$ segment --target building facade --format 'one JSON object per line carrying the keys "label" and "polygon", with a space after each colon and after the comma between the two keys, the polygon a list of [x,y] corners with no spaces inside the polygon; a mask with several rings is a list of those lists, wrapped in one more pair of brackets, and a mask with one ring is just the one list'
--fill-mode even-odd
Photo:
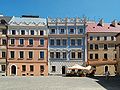
{"label": "building facade", "polygon": [[102,18],[99,22],[99,23],[94,22],[88,23],[86,24],[88,25],[87,28],[88,44],[87,42],[88,48],[88,64],[93,66],[93,69],[96,70],[95,75],[104,75],[106,71],[109,71],[111,76],[116,74],[116,63],[117,65],[116,58],[116,50],[115,46],[116,42],[116,38],[115,37],[116,33],[120,32],[120,26],[118,25],[117,25],[116,21],[114,21],[110,24],[104,23],[103,22]]}
{"label": "building facade", "polygon": [[116,74],[119,75],[120,75],[120,34],[119,32],[116,36],[116,45],[117,57],[117,70]]}
{"label": "building facade", "polygon": [[49,74],[55,75],[59,75],[64,74],[66,73],[67,67],[72,66],[76,64],[83,65],[85,61],[86,58],[85,57],[86,53],[85,55],[86,50],[85,35],[86,31],[85,30],[86,26],[85,25],[85,20],[83,20],[79,18],[55,18],[57,19],[48,18],[48,30],[49,28],[48,35],[48,60],[49,70]]}
{"label": "building facade", "polygon": [[7,60],[6,56],[7,44],[6,46],[7,42],[7,35],[6,37],[7,31],[7,25],[8,21],[12,18],[11,17],[7,17],[7,16],[0,15],[0,76],[6,76],[6,58]]}
{"label": "building facade", "polygon": [[8,35],[8,41],[7,50],[8,54],[7,55],[7,71],[8,76],[16,75],[17,76],[47,76],[48,74],[48,64],[47,59],[48,51],[47,30],[47,26],[46,19],[37,17],[37,16],[24,16],[20,17],[14,17],[10,20],[8,28],[7,37]]}

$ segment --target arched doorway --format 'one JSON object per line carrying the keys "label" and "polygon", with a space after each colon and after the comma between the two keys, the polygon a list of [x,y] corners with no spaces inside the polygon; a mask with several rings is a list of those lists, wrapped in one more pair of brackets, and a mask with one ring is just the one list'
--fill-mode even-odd
{"label": "arched doorway", "polygon": [[108,66],[105,66],[105,72],[108,71]]}
{"label": "arched doorway", "polygon": [[17,66],[13,65],[11,67],[11,75],[16,75],[16,67]]}
{"label": "arched doorway", "polygon": [[66,72],[66,67],[64,66],[62,66],[62,74],[65,74]]}

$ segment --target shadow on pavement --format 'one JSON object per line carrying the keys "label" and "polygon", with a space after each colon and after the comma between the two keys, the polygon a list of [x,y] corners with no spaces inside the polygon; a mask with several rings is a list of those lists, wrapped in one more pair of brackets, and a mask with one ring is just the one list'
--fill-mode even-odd
{"label": "shadow on pavement", "polygon": [[120,77],[118,76],[109,76],[108,80],[107,78],[106,80],[105,76],[93,76],[88,78],[96,79],[96,82],[106,89],[109,90],[120,90]]}

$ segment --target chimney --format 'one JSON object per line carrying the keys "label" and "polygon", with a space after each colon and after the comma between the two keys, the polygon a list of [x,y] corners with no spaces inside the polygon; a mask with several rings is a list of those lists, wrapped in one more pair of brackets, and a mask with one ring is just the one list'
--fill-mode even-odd
{"label": "chimney", "polygon": [[101,19],[100,20],[98,24],[100,26],[104,26],[104,23],[103,18]]}
{"label": "chimney", "polygon": [[116,27],[117,23],[116,19],[115,21],[114,19],[111,23],[111,26]]}

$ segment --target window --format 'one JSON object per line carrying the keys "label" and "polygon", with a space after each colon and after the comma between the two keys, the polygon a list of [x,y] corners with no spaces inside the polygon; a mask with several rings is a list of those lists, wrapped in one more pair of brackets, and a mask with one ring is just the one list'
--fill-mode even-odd
{"label": "window", "polygon": [[14,58],[14,51],[10,51],[10,58]]}
{"label": "window", "polygon": [[21,30],[21,35],[25,35],[25,30]]}
{"label": "window", "polygon": [[56,52],[56,58],[60,58],[60,52]]}
{"label": "window", "polygon": [[98,54],[95,54],[95,59],[98,59]]}
{"label": "window", "polygon": [[71,52],[71,58],[75,58],[75,52]]}
{"label": "window", "polygon": [[6,58],[6,52],[3,51],[2,54],[2,58]]}
{"label": "window", "polygon": [[51,34],[55,34],[55,29],[51,29]]}
{"label": "window", "polygon": [[2,45],[6,45],[6,39],[2,39]]}
{"label": "window", "polygon": [[40,35],[44,35],[44,31],[41,30],[40,33]]}
{"label": "window", "polygon": [[5,35],[7,34],[7,31],[6,30],[2,30],[2,34]]}
{"label": "window", "polygon": [[31,30],[30,33],[32,35],[34,35],[34,30]]}
{"label": "window", "polygon": [[105,50],[109,49],[107,48],[107,44],[104,44],[104,50]]}
{"label": "window", "polygon": [[11,39],[11,45],[14,45],[15,43],[15,39],[13,39],[15,38]]}
{"label": "window", "polygon": [[24,58],[24,53],[25,52],[21,51],[18,53],[20,54],[20,58]]}
{"label": "window", "polygon": [[71,39],[71,45],[74,46],[75,46],[75,39]]}
{"label": "window", "polygon": [[44,46],[44,38],[41,38],[40,41],[40,45],[43,46]]}
{"label": "window", "polygon": [[60,39],[56,39],[56,45],[60,46]]}
{"label": "window", "polygon": [[107,57],[107,53],[104,54],[104,59],[109,59]]}
{"label": "window", "polygon": [[12,30],[12,35],[15,35],[16,34],[16,30]]}
{"label": "window", "polygon": [[98,35],[97,40],[100,40],[100,37]]}
{"label": "window", "polygon": [[67,44],[67,40],[66,39],[62,39],[62,45],[66,46]]}
{"label": "window", "polygon": [[32,65],[30,65],[30,70],[31,72],[34,71],[34,66]]}
{"label": "window", "polygon": [[90,54],[90,59],[93,59],[93,54]]}
{"label": "window", "polygon": [[29,58],[32,59],[33,57],[33,52],[31,51],[29,51]]}
{"label": "window", "polygon": [[70,34],[74,34],[74,29],[70,29]]}
{"label": "window", "polygon": [[26,65],[22,65],[22,71],[26,71]]}
{"label": "window", "polygon": [[81,58],[82,58],[82,53],[80,52],[78,52],[78,59]]}
{"label": "window", "polygon": [[44,59],[44,51],[40,51],[40,58],[43,59]]}
{"label": "window", "polygon": [[117,58],[117,54],[115,54],[115,60]]}
{"label": "window", "polygon": [[90,49],[93,50],[93,44],[90,44]]}
{"label": "window", "polygon": [[33,39],[29,39],[29,45],[33,45]]}
{"label": "window", "polygon": [[1,65],[1,71],[5,71],[5,67],[6,69],[5,65]]}
{"label": "window", "polygon": [[63,52],[63,59],[66,59],[66,54],[67,56],[66,52]]}
{"label": "window", "polygon": [[98,49],[98,44],[95,44],[95,49]]}
{"label": "window", "polygon": [[90,40],[93,40],[93,38],[94,37],[90,36]]}
{"label": "window", "polygon": [[79,29],[78,31],[78,35],[79,34],[83,33],[83,29]]}
{"label": "window", "polygon": [[56,70],[56,66],[52,66],[52,72],[55,72]]}
{"label": "window", "polygon": [[114,40],[114,36],[111,36],[111,40]]}
{"label": "window", "polygon": [[15,43],[15,39],[11,39],[11,45],[14,45]]}
{"label": "window", "polygon": [[63,30],[62,28],[60,31],[60,34],[64,34],[65,32],[64,28]]}
{"label": "window", "polygon": [[77,44],[79,47],[82,43],[82,40],[81,39],[77,39]]}
{"label": "window", "polygon": [[44,70],[44,65],[40,65],[40,71],[43,72]]}
{"label": "window", "polygon": [[119,59],[120,57],[120,45],[119,47]]}
{"label": "window", "polygon": [[50,58],[54,58],[54,52],[50,52]]}
{"label": "window", "polygon": [[50,45],[54,45],[54,39],[50,39]]}
{"label": "window", "polygon": [[19,39],[20,45],[24,45],[24,39]]}
{"label": "window", "polygon": [[107,40],[107,38],[108,37],[104,36],[104,40]]}

